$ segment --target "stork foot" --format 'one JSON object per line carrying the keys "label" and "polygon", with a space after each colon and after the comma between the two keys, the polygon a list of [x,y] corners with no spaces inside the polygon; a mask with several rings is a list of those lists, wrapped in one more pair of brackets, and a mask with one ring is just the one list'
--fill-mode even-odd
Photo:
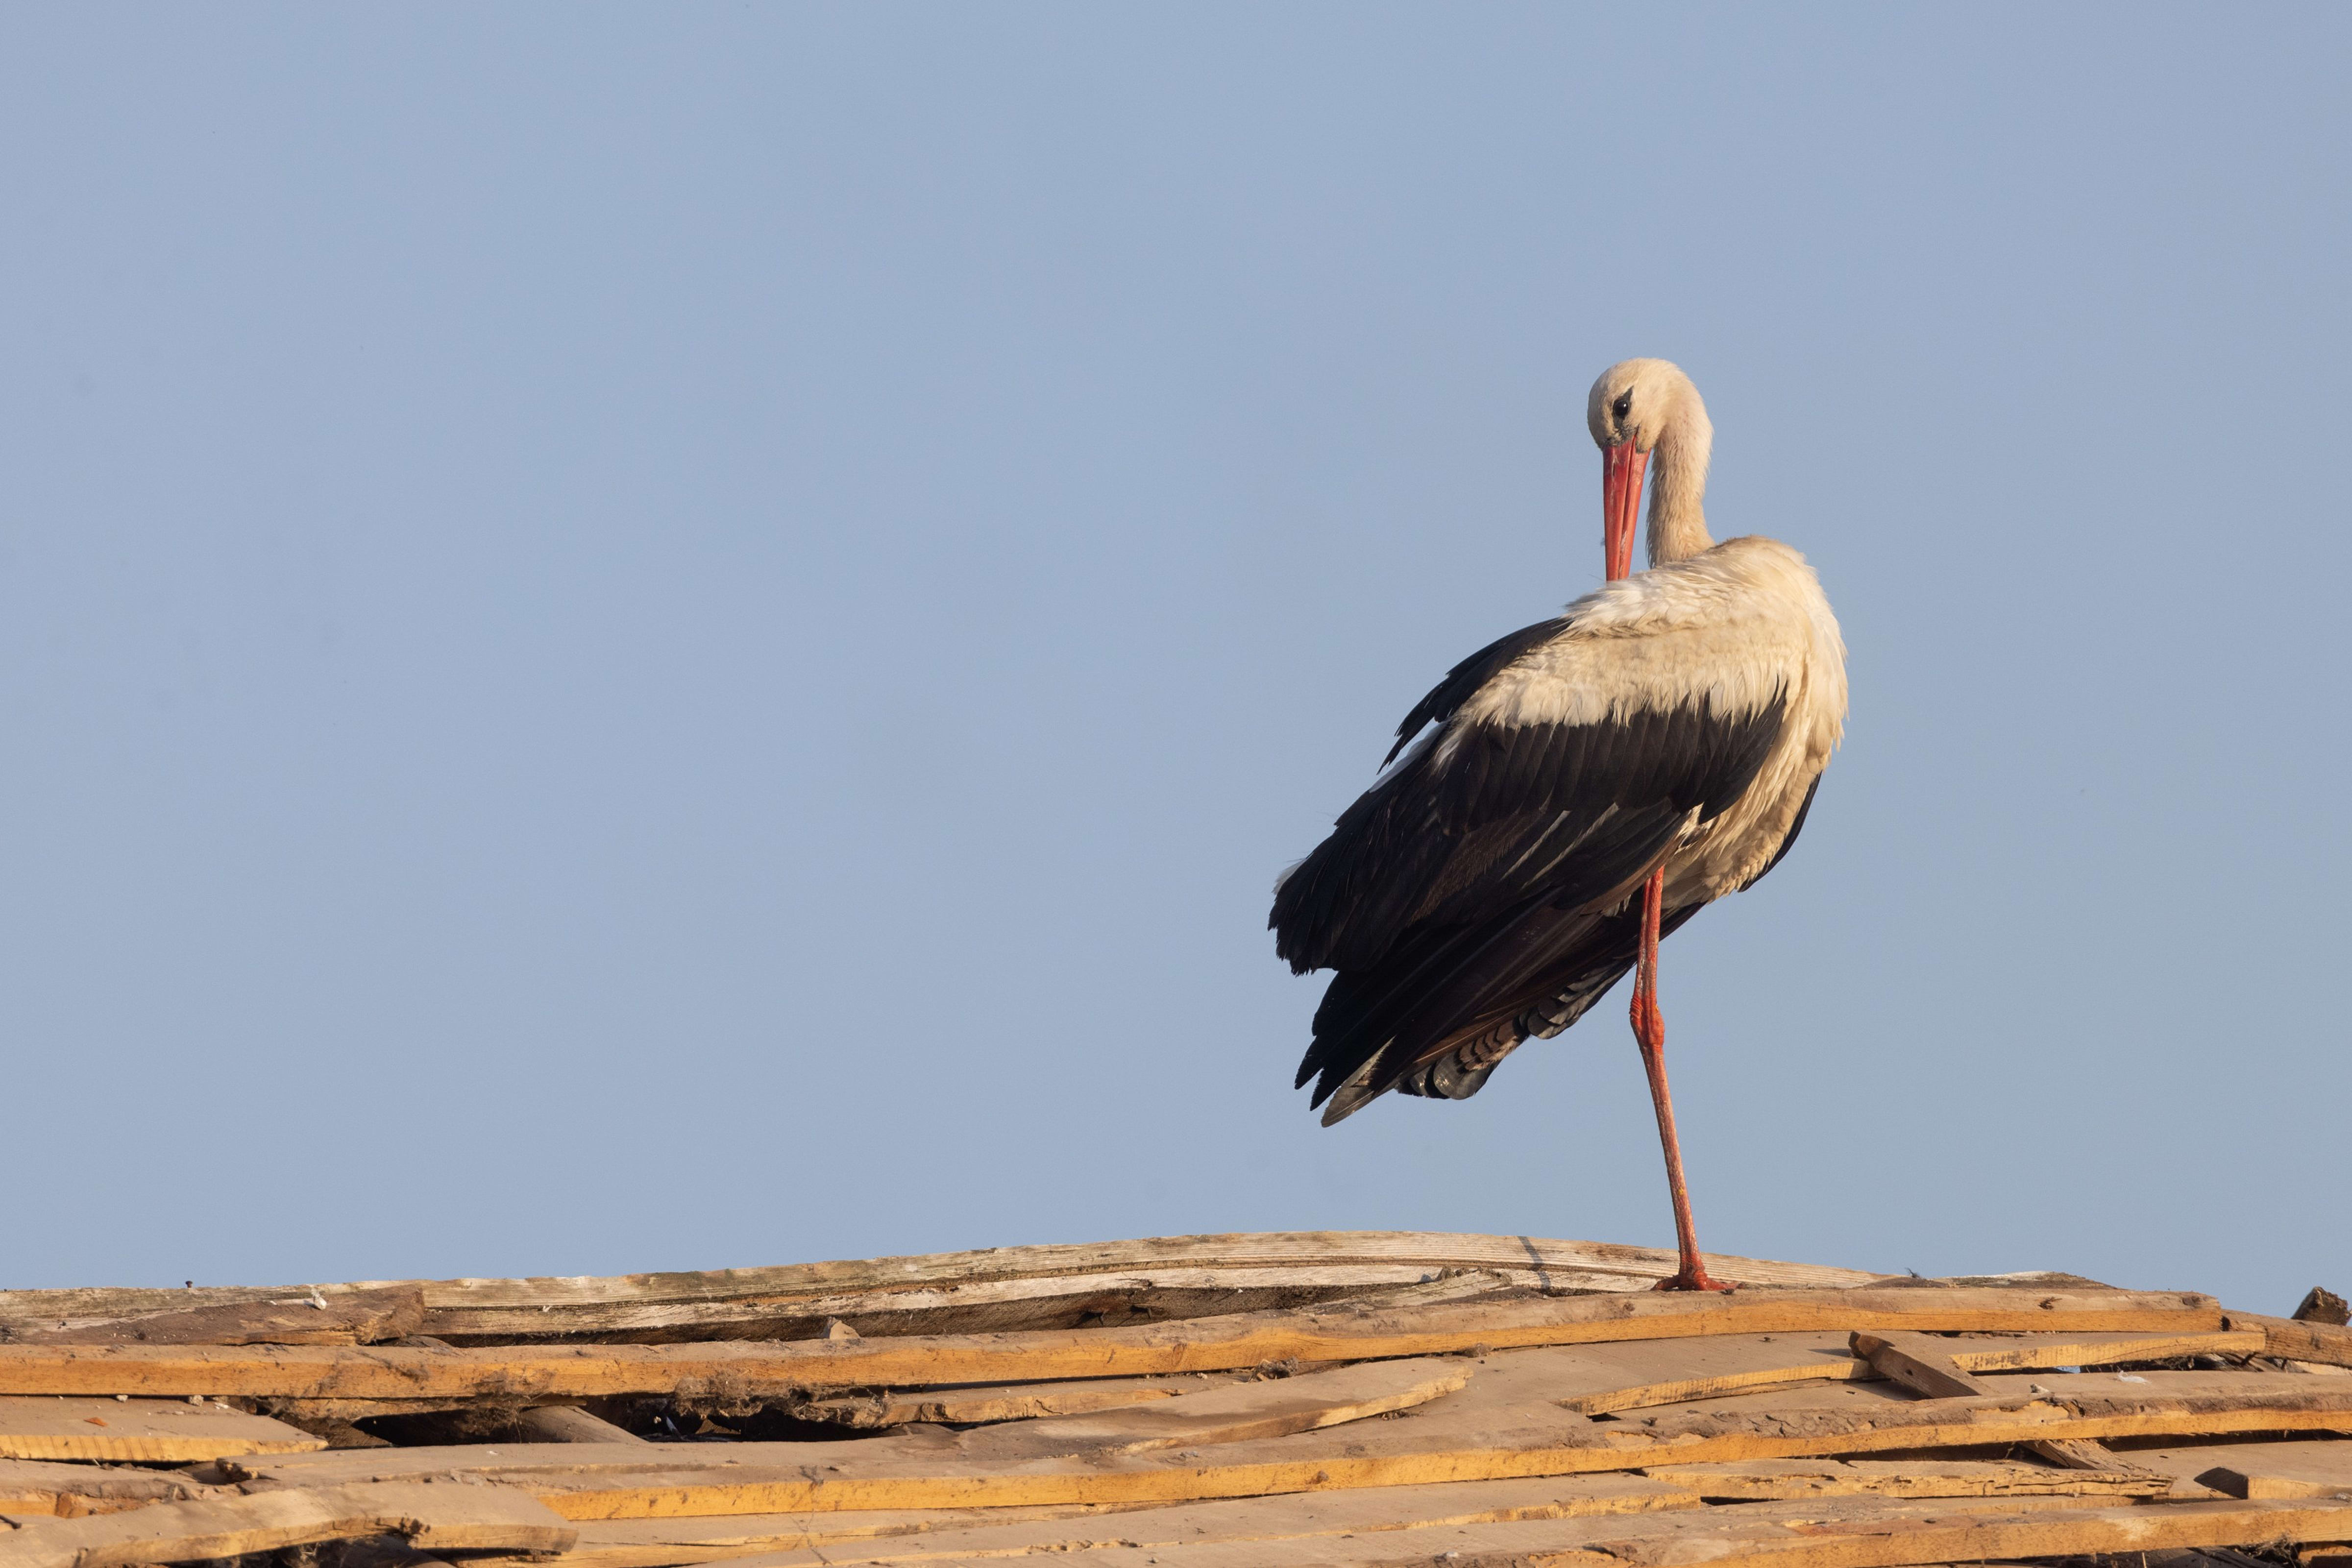
{"label": "stork foot", "polygon": [[1728,1293],[1738,1289],[1738,1285],[1720,1282],[1706,1273],[1703,1266],[1694,1260],[1684,1265],[1674,1276],[1657,1282],[1652,1289],[1660,1291],[1706,1291]]}

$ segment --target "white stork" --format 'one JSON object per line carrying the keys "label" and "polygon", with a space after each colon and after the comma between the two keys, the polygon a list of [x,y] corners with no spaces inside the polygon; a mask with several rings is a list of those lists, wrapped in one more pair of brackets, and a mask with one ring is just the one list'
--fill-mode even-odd
{"label": "white stork", "polygon": [[[1604,458],[1604,540],[1609,582],[1551,619],[1507,634],[1461,663],[1404,717],[1381,778],[1339,819],[1328,838],[1278,882],[1270,925],[1294,972],[1333,969],[1298,1075],[1330,1125],[1386,1092],[1466,1099],[1522,1041],[1564,1031],[1630,969],[1637,969],[1632,1019],[1650,1083],[1674,1202],[1681,1267],[1661,1288],[1712,1289],[1696,1248],[1663,1061],[1664,1028],[1655,999],[1656,944],[1709,902],[1762,878],[1792,846],[1842,729],[1847,699],[1841,633],[1813,572],[1796,550],[1761,536],[1712,541],[1701,509],[1713,431],[1696,388],[1675,364],[1640,358],[1611,367],[1591,389],[1587,424]],[[1644,468],[1654,463],[1647,572],[1627,576]]]}

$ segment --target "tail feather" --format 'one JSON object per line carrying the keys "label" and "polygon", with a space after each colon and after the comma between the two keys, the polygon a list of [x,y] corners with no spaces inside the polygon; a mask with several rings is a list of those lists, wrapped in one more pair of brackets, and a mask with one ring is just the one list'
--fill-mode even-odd
{"label": "tail feather", "polygon": [[[1317,1018],[1316,1038],[1300,1067],[1297,1085],[1320,1076],[1310,1104],[1324,1107],[1323,1124],[1331,1125],[1391,1090],[1417,1097],[1465,1099],[1481,1090],[1501,1061],[1528,1039],[1555,1037],[1576,1022],[1633,967],[1640,941],[1640,908],[1637,902],[1613,914],[1569,915],[1564,912],[1525,911],[1502,933],[1456,933],[1435,952],[1400,953],[1397,959],[1420,973],[1448,957],[1467,962],[1434,998],[1404,1012],[1361,1001],[1402,989],[1391,966],[1338,974]],[[1508,1002],[1468,1020],[1448,1011],[1448,993],[1494,996],[1497,979],[1506,981]],[[1664,912],[1660,935],[1671,934],[1704,906],[1696,904]]]}

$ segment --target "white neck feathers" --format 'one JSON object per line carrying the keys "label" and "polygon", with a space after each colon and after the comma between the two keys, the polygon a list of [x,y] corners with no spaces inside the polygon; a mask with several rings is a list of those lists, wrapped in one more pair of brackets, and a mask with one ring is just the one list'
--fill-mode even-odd
{"label": "white neck feathers", "polygon": [[1653,567],[1687,559],[1710,548],[1714,542],[1706,525],[1703,504],[1712,444],[1712,425],[1695,387],[1683,379],[1678,394],[1671,402],[1652,454],[1650,468],[1653,483],[1647,529],[1648,558]]}

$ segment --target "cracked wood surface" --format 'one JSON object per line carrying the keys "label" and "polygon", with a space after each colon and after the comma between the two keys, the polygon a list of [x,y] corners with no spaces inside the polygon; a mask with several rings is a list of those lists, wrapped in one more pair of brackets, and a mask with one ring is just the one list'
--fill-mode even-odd
{"label": "cracked wood surface", "polygon": [[2284,1319],[2231,1312],[2227,1314],[2231,1326],[2264,1333],[2267,1354],[2280,1358],[2325,1365],[2352,1367],[2352,1329],[2315,1322]]}
{"label": "cracked wood surface", "polygon": [[11,1326],[0,1343],[50,1344],[271,1344],[347,1345],[373,1343],[418,1333],[425,1317],[424,1295],[417,1288],[404,1287],[349,1292],[331,1299],[321,1296],[202,1306],[77,1327],[47,1329]]}

